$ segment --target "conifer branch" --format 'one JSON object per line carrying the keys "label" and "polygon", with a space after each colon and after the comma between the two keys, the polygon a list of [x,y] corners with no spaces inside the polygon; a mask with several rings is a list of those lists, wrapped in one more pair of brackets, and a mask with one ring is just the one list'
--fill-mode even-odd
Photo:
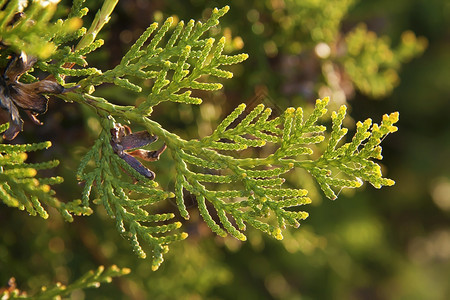
{"label": "conifer branch", "polygon": [[[25,210],[32,216],[38,215],[44,219],[48,219],[48,214],[42,204],[56,208],[67,221],[73,221],[72,214],[79,215],[87,215],[92,212],[90,208],[81,205],[81,201],[75,201],[67,203],[61,202],[55,197],[55,193],[50,186],[63,182],[63,178],[58,176],[45,178],[36,177],[38,170],[49,169],[56,167],[60,162],[56,160],[47,162],[31,164],[25,162],[27,156],[26,152],[37,151],[49,148],[51,145],[50,141],[42,143],[14,145],[0,144],[0,200],[5,204],[11,207],[16,207],[21,210]],[[8,124],[4,124],[0,126],[0,131],[5,130]]]}
{"label": "conifer branch", "polygon": [[54,52],[58,44],[67,41],[67,37],[72,35],[81,25],[80,18],[76,16],[70,17],[65,20],[59,20],[55,22],[51,20],[56,10],[57,4],[49,1],[31,1],[26,9],[22,9],[22,4],[17,1],[10,1],[0,6],[0,42],[4,45],[12,49],[15,53],[19,53],[25,49],[29,55],[45,59],[48,59]]}
{"label": "conifer branch", "polygon": [[[358,130],[351,142],[336,147],[348,130],[340,127],[345,114],[345,106],[333,114],[333,126],[330,138],[326,140],[324,133],[327,127],[316,124],[327,111],[326,107],[329,99],[317,100],[315,110],[303,121],[303,110],[290,108],[281,116],[268,121],[271,111],[260,104],[231,129],[230,125],[244,112],[245,106],[241,105],[222,122],[211,135],[198,141],[194,140],[186,142],[174,149],[167,140],[166,142],[174,154],[177,169],[176,188],[177,203],[182,217],[189,218],[183,199],[184,189],[197,196],[200,213],[212,230],[221,236],[227,232],[238,239],[245,240],[243,232],[247,223],[281,240],[281,230],[287,224],[295,227],[299,227],[299,221],[307,217],[308,213],[290,209],[310,202],[306,190],[282,187],[284,174],[297,167],[307,170],[316,180],[328,198],[335,199],[336,195],[333,189],[361,187],[362,181],[366,181],[378,188],[387,185],[392,185],[394,181],[382,177],[380,166],[371,159],[381,159],[380,141],[388,134],[398,129],[393,125],[398,119],[398,112],[384,117],[380,126],[374,124],[369,131],[371,120],[357,123]],[[250,147],[264,147],[269,142],[277,147],[276,151],[264,158],[239,158],[239,152]],[[326,143],[326,151],[319,157],[315,144]],[[212,215],[217,214],[221,225],[214,221]],[[220,188],[226,190],[216,190],[216,183],[220,183]],[[342,178],[336,176],[336,171],[342,172]],[[200,166],[204,171],[196,171]],[[211,205],[209,210],[206,203]]]}
{"label": "conifer branch", "polygon": [[[84,57],[104,44],[96,35],[108,20],[117,0],[106,0],[89,28],[69,27],[69,20],[78,20],[88,13],[83,0],[74,1],[68,19],[54,23],[69,28],[66,32],[58,34],[52,29],[31,48],[37,49],[45,44],[53,47],[47,56],[41,56],[35,67],[49,73],[63,86],[66,76],[82,77],[72,86],[80,86],[75,92],[57,94],[62,99],[88,105],[96,111],[103,131],[81,161],[76,175],[84,185],[81,199],[65,204],[57,201],[49,185],[59,183],[62,179],[58,177],[35,178],[36,170],[53,168],[57,161],[26,165],[24,153],[48,147],[48,143],[18,146],[0,145],[0,197],[7,205],[15,206],[46,218],[47,214],[40,202],[55,207],[70,221],[72,214],[89,214],[91,203],[101,204],[116,224],[117,230],[126,237],[137,255],[145,258],[150,247],[153,270],[159,267],[170,243],[187,238],[187,233],[178,233],[181,223],[174,220],[175,214],[156,212],[155,205],[174,197],[182,217],[188,219],[189,215],[184,203],[184,195],[188,192],[196,197],[200,214],[211,229],[220,236],[231,235],[240,240],[246,240],[244,232],[249,225],[277,239],[282,239],[282,231],[287,225],[297,227],[309,214],[301,210],[301,206],[311,202],[307,189],[284,187],[285,175],[296,168],[306,170],[315,180],[328,198],[335,199],[342,188],[357,188],[365,181],[377,188],[394,184],[392,180],[382,177],[381,168],[374,160],[381,159],[381,142],[387,134],[395,132],[398,113],[384,116],[380,125],[372,124],[371,119],[358,123],[356,133],[348,143],[343,140],[349,130],[341,126],[346,114],[345,105],[332,114],[332,126],[330,135],[320,121],[327,111],[328,98],[318,100],[312,113],[305,117],[302,108],[288,108],[280,116],[272,117],[272,110],[260,104],[246,114],[244,104],[239,106],[219,124],[212,134],[197,140],[186,140],[167,130],[150,118],[153,107],[165,101],[201,105],[202,99],[191,96],[192,90],[212,91],[222,88],[220,83],[210,81],[210,77],[231,78],[233,74],[222,67],[243,62],[248,54],[224,55],[225,38],[216,39],[203,36],[229,10],[228,6],[215,10],[204,23],[191,21],[174,24],[173,18],[168,18],[161,26],[157,23],[151,24],[125,55],[117,67],[103,72],[88,65]],[[124,106],[113,104],[106,99],[93,95],[96,86],[108,83],[137,92],[143,92],[140,83],[144,78],[152,81],[151,90],[145,91],[147,98],[136,106]],[[151,154],[148,158],[155,160],[166,148],[176,167],[174,191],[164,191],[154,180],[155,174],[133,155]],[[14,25],[8,25],[17,9],[8,4],[6,9],[0,12],[6,17],[0,25],[0,32],[7,34],[24,26],[25,20],[20,20]],[[133,133],[131,128],[120,128],[125,131],[118,135],[116,119],[127,124],[145,128],[144,132]],[[166,146],[154,151],[141,148],[159,138]],[[38,6],[31,6],[26,20],[30,20],[41,10]],[[256,149],[268,147],[274,151],[265,157],[260,157]],[[19,44],[5,38],[1,42],[15,51]],[[47,25],[50,15],[46,15],[33,24]],[[249,157],[241,157],[242,150],[253,150]],[[66,43],[77,42],[72,48]],[[30,81],[36,80],[28,73]]]}
{"label": "conifer branch", "polygon": [[[152,89],[146,100],[138,106],[138,110],[145,115],[151,111],[151,107],[165,101],[171,101],[192,104],[200,104],[203,100],[190,96],[193,89],[210,91],[219,89],[223,86],[218,83],[209,83],[200,81],[200,77],[210,75],[222,78],[230,78],[232,73],[219,68],[223,65],[228,65],[240,63],[248,57],[245,53],[231,56],[222,55],[225,39],[223,38],[214,46],[214,38],[200,38],[207,30],[218,23],[218,19],[228,11],[228,6],[221,9],[215,9],[209,19],[204,23],[191,21],[185,26],[182,20],[175,27],[169,37],[168,33],[173,24],[173,18],[168,18],[160,28],[157,23],[152,23],[131,48],[123,57],[120,64],[113,69],[100,74],[93,74],[80,82],[81,87],[95,86],[107,82],[138,92],[142,89],[136,84],[132,82],[132,78],[153,79]],[[164,37],[168,37],[168,42],[163,42]]]}
{"label": "conifer branch", "polygon": [[0,298],[5,300],[20,299],[31,299],[35,300],[56,299],[68,296],[73,292],[80,289],[91,288],[96,288],[100,287],[101,283],[110,283],[114,277],[126,275],[130,273],[130,269],[126,268],[119,268],[113,264],[111,267],[105,269],[105,267],[101,266],[94,270],[89,271],[74,282],[66,286],[60,283],[58,283],[53,286],[48,287],[46,286],[42,286],[40,291],[32,296],[23,291],[19,290],[15,285],[15,281],[10,279],[10,287],[0,290]]}
{"label": "conifer branch", "polygon": [[[104,206],[109,216],[115,219],[117,229],[129,240],[135,253],[142,258],[146,258],[146,252],[139,243],[143,242],[151,248],[152,258],[152,269],[156,270],[163,261],[163,254],[168,251],[168,244],[187,238],[187,233],[171,233],[181,227],[181,223],[170,221],[176,216],[172,213],[167,214],[149,213],[148,207],[152,207],[157,203],[173,197],[173,194],[159,189],[156,181],[150,181],[116,154],[113,150],[110,143],[111,137],[109,130],[112,126],[112,120],[105,119],[103,123],[105,130],[91,149],[82,160],[77,173],[78,178],[85,182],[82,198],[83,205],[88,206],[91,198],[93,197],[92,190],[95,189],[97,196],[94,202]],[[90,161],[94,161],[95,169],[88,166]]]}

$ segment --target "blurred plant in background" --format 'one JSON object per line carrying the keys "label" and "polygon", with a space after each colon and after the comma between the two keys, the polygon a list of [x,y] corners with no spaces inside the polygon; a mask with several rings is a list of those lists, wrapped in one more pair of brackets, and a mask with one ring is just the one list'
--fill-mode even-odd
{"label": "blurred plant in background", "polygon": [[[69,283],[100,264],[131,267],[133,274],[115,280],[113,285],[103,285],[101,290],[84,290],[73,296],[99,299],[124,298],[206,298],[233,299],[237,294],[250,299],[399,299],[446,299],[450,294],[446,281],[450,276],[450,234],[447,189],[450,178],[447,155],[450,151],[450,127],[446,119],[450,111],[448,82],[450,66],[449,24],[450,8],[444,1],[407,1],[370,3],[359,1],[292,1],[232,1],[230,11],[214,31],[221,31],[227,37],[224,52],[241,50],[249,54],[249,61],[231,68],[235,78],[227,81],[226,88],[207,95],[198,93],[206,101],[201,107],[164,105],[155,109],[152,117],[166,128],[187,138],[209,135],[222,119],[241,102],[247,102],[251,108],[261,103],[280,113],[287,107],[309,104],[312,112],[312,99],[331,95],[331,106],[351,102],[350,117],[356,119],[379,116],[386,111],[399,110],[402,116],[400,135],[386,143],[385,158],[390,177],[397,180],[396,187],[380,191],[368,188],[358,195],[342,192],[338,202],[320,201],[322,194],[309,195],[314,201],[308,211],[312,215],[299,230],[286,232],[283,242],[278,243],[253,230],[248,231],[249,241],[242,244],[232,238],[214,238],[195,210],[195,200],[185,199],[191,218],[186,228],[191,238],[173,246],[159,272],[149,274],[150,262],[138,260],[129,252],[129,245],[117,233],[106,212],[98,212],[94,218],[77,219],[76,225],[68,225],[54,212],[48,221],[16,214],[4,206],[0,212],[1,239],[0,248],[0,270],[13,270],[20,289],[32,291],[56,281]],[[56,158],[67,163],[46,174],[63,176],[66,182],[53,186],[60,198],[68,201],[81,192],[73,174],[88,142],[98,135],[101,127],[91,111],[75,105],[50,102],[50,109],[56,113],[44,115],[45,127],[26,128],[21,141],[59,140],[42,158],[38,152],[29,154],[29,160],[38,162]],[[99,34],[105,40],[107,52],[93,52],[89,62],[106,70],[116,66],[126,51],[151,22],[173,15],[175,20],[204,19],[222,1],[208,2],[200,0],[174,2],[120,1],[107,29]],[[97,88],[97,94],[124,106],[141,101],[134,92],[109,86]],[[299,172],[288,177],[288,183],[310,189],[313,182]],[[167,173],[158,174],[158,181],[163,188],[173,185]],[[163,156],[154,168],[174,168],[169,159]],[[401,65],[424,52],[427,41],[411,32],[427,37],[429,46],[423,57]],[[11,274],[0,271],[0,279],[5,287]],[[88,6],[94,12],[100,7],[99,1],[88,1]],[[32,246],[20,236],[33,236]],[[144,80],[139,85],[151,89],[151,83]],[[343,123],[351,128],[353,121],[346,117]],[[111,222],[109,229],[99,225]],[[375,102],[368,98],[384,99]]]}
{"label": "blurred plant in background", "polygon": [[[270,93],[281,93],[288,101],[283,105],[291,105],[303,100],[312,101],[317,95],[321,97],[330,96],[336,104],[341,104],[352,98],[356,89],[369,96],[379,98],[390,94],[399,81],[398,74],[402,64],[423,53],[428,42],[424,37],[417,38],[412,31],[405,31],[397,46],[392,47],[388,36],[379,36],[374,31],[368,30],[365,22],[349,21],[349,11],[360,2],[356,0],[339,0],[331,1],[309,0],[305,1],[291,0],[272,0],[270,1],[233,1],[231,6],[234,11],[233,22],[222,24],[224,31],[240,35],[230,40],[230,48],[235,47],[255,54],[250,56],[251,68],[247,67],[250,87],[264,85],[269,87]],[[180,10],[189,12],[202,4],[207,5],[205,1],[186,2]],[[276,78],[271,75],[274,68],[281,75]],[[236,30],[243,27],[250,28],[246,31]],[[178,17],[186,16],[178,13]]]}

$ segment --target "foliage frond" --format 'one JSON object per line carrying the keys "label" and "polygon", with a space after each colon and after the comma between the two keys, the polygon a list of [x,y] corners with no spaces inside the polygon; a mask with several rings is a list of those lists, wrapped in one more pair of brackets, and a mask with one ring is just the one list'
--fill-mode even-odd
{"label": "foliage frond", "polygon": [[[144,249],[149,246],[152,257],[152,269],[156,271],[163,260],[163,254],[167,252],[169,244],[186,238],[187,233],[178,233],[177,230],[181,227],[181,223],[173,221],[174,214],[154,213],[149,210],[156,204],[169,198],[174,197],[173,193],[165,192],[159,188],[156,182],[150,180],[138,172],[114,152],[110,144],[111,135],[106,129],[82,160],[77,173],[78,178],[85,183],[82,198],[84,205],[88,205],[92,198],[96,204],[103,205],[109,216],[115,219],[117,230],[128,239],[135,253],[142,258],[146,258],[148,251]],[[95,168],[90,168],[91,161],[95,164]],[[96,193],[94,198],[93,189]],[[111,123],[106,122],[105,126]]]}
{"label": "foliage frond", "polygon": [[101,266],[94,270],[89,271],[74,282],[66,286],[60,283],[57,283],[52,286],[42,286],[39,292],[33,295],[29,295],[25,292],[18,289],[15,284],[15,280],[13,278],[10,280],[9,287],[1,290],[0,295],[1,299],[32,299],[36,300],[53,299],[69,296],[73,292],[80,289],[91,288],[98,288],[103,283],[110,283],[113,277],[117,277],[126,275],[130,273],[130,269],[126,268],[118,268],[115,264],[108,268]]}
{"label": "foliage frond", "polygon": [[208,75],[223,78],[230,78],[232,73],[221,68],[221,66],[240,63],[248,57],[245,53],[231,56],[222,55],[225,41],[223,37],[217,44],[214,38],[202,38],[203,34],[213,26],[217,25],[218,19],[228,11],[228,6],[221,9],[215,9],[210,17],[205,23],[197,22],[195,26],[193,20],[186,25],[181,21],[175,26],[173,18],[168,18],[160,27],[158,23],[152,23],[125,55],[119,64],[114,69],[99,73],[93,74],[80,82],[81,86],[94,86],[107,82],[138,92],[142,90],[135,82],[137,78],[144,79],[150,79],[154,82],[147,99],[137,108],[144,113],[148,113],[152,106],[164,101],[169,101],[193,104],[201,104],[201,98],[191,97],[191,90],[201,90],[210,91],[219,89],[223,86],[219,83],[205,82]]}
{"label": "foliage frond", "polygon": [[[330,136],[326,138],[326,127],[318,123],[327,110],[328,98],[317,100],[315,108],[309,116],[304,117],[302,109],[289,108],[280,116],[269,120],[271,111],[260,104],[243,116],[245,105],[238,106],[216,129],[211,135],[198,140],[190,140],[182,147],[172,149],[177,170],[176,191],[177,202],[181,215],[186,218],[190,217],[183,202],[185,190],[196,196],[201,216],[214,232],[222,236],[227,233],[241,240],[247,239],[243,233],[247,223],[278,239],[282,238],[281,231],[286,225],[297,227],[309,214],[299,210],[299,206],[310,203],[306,190],[284,187],[284,175],[295,168],[305,169],[314,177],[328,198],[335,199],[336,195],[333,189],[356,188],[366,181],[378,188],[384,185],[392,185],[394,181],[382,177],[380,166],[372,160],[381,158],[379,144],[387,134],[395,132],[398,113],[384,116],[381,125],[371,125],[371,122],[358,123],[358,129],[351,142],[338,146],[348,130],[341,127],[346,112],[345,105],[331,115],[333,123]],[[277,150],[264,158],[242,158],[240,154],[241,150],[269,146]],[[321,154],[317,145],[325,143],[325,150]],[[336,171],[340,171],[340,176],[335,175]]]}
{"label": "foliage frond", "polygon": [[28,5],[25,9],[20,1],[9,1],[0,11],[0,31],[1,43],[11,48],[16,54],[26,49],[27,54],[44,59],[48,58],[55,52],[57,45],[54,41],[71,34],[80,28],[81,24],[80,18],[75,16],[68,18],[65,21],[59,20],[55,22],[51,20],[56,10],[57,3],[40,1],[29,1]]}
{"label": "foliage frond", "polygon": [[[64,178],[58,176],[43,178],[36,177],[38,170],[50,169],[56,167],[60,162],[55,160],[39,163],[30,164],[25,162],[27,156],[27,152],[43,150],[51,146],[51,142],[42,142],[44,143],[26,144],[18,145],[0,144],[0,198],[3,203],[9,206],[25,210],[31,215],[38,215],[44,219],[48,218],[48,214],[42,204],[56,208],[67,221],[73,221],[72,214],[81,215],[86,215],[91,213],[90,209],[81,205],[81,202],[76,201],[67,203],[60,202],[55,196],[55,192],[49,186],[62,183]],[[6,128],[6,126],[1,127]]]}

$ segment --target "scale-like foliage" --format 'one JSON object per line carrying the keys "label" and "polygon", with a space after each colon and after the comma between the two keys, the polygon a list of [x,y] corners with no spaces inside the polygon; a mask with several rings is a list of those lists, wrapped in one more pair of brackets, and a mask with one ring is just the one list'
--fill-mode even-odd
{"label": "scale-like foliage", "polygon": [[[30,55],[45,59],[49,58],[54,52],[57,46],[62,42],[67,41],[69,36],[73,36],[77,31],[81,25],[80,16],[74,16],[61,21],[61,19],[55,22],[51,20],[56,11],[57,5],[51,1],[33,1],[29,3],[22,1],[14,0],[16,1],[0,1],[0,42],[5,46],[17,53],[25,49],[28,55]],[[79,35],[82,32],[78,32],[75,36]]]}
{"label": "scale-like foliage", "polygon": [[[229,7],[213,10],[211,17],[205,23],[190,21],[185,27],[183,22],[178,23],[167,41],[163,42],[174,20],[170,18],[158,29],[158,23],[152,24],[142,35],[125,55],[120,64],[111,70],[94,74],[80,81],[81,89],[86,88],[91,91],[93,86],[108,82],[139,92],[141,88],[131,82],[128,78],[154,79],[154,84],[147,100],[140,104],[137,110],[133,107],[123,107],[111,104],[104,99],[88,95],[67,95],[66,99],[89,104],[97,109],[100,115],[106,117],[110,115],[147,127],[148,131],[162,137],[170,148],[181,142],[179,138],[165,131],[149,119],[143,117],[151,112],[153,106],[164,101],[171,101],[192,104],[200,104],[202,99],[190,97],[192,89],[213,90],[221,88],[221,84],[198,81],[200,77],[210,75],[217,77],[228,78],[232,76],[231,72],[221,69],[221,66],[239,63],[247,58],[246,54],[230,56],[222,54],[225,41],[223,37],[214,47],[214,38],[201,38],[210,28],[218,23],[218,19],[226,13]],[[141,257],[145,257],[146,253],[140,245],[140,240],[150,246],[153,260],[153,268],[157,269],[163,259],[162,254],[168,250],[168,244],[186,238],[187,233],[169,233],[182,225],[178,222],[166,223],[174,218],[174,214],[155,214],[149,213],[151,207],[166,198],[173,197],[173,193],[167,192],[157,189],[157,185],[140,174],[114,152],[110,144],[111,137],[109,133],[113,123],[105,120],[102,133],[98,140],[82,161],[78,173],[79,178],[86,183],[82,197],[84,205],[88,206],[92,188],[95,187],[99,201],[105,207],[108,214],[116,220],[117,227],[130,241],[136,253]],[[90,161],[94,162],[95,166],[93,170],[85,171]],[[133,185],[130,181],[131,177],[138,180]],[[151,224],[164,221],[163,225]]]}
{"label": "scale-like foliage", "polygon": [[[288,108],[279,116],[273,117],[270,109],[260,105],[246,113],[244,103],[223,120],[212,134],[197,140],[186,140],[166,130],[151,118],[153,107],[165,101],[189,104],[201,104],[202,100],[191,95],[192,90],[210,91],[220,89],[222,84],[210,81],[212,77],[229,79],[232,75],[225,66],[239,63],[247,58],[247,54],[223,55],[225,39],[221,37],[217,43],[206,34],[228,10],[228,6],[213,10],[210,17],[204,23],[191,21],[174,23],[174,18],[168,18],[160,27],[158,23],[152,23],[125,55],[117,66],[103,72],[88,66],[84,56],[101,46],[104,41],[97,39],[98,32],[108,21],[117,0],[106,0],[89,28],[81,28],[69,34],[49,35],[55,49],[47,60],[39,60],[34,66],[51,74],[63,86],[67,75],[83,78],[72,84],[80,87],[73,92],[55,95],[62,99],[88,105],[93,108],[99,117],[102,130],[97,140],[81,161],[76,175],[84,185],[81,200],[72,205],[56,202],[54,196],[44,191],[30,197],[16,196],[25,208],[45,216],[41,206],[33,204],[38,200],[50,205],[55,202],[64,216],[69,212],[88,213],[92,202],[102,205],[110,217],[115,220],[118,231],[126,237],[139,257],[146,257],[146,247],[150,248],[153,270],[158,268],[170,243],[186,238],[188,234],[177,232],[182,223],[174,221],[175,214],[159,212],[161,202],[174,197],[182,218],[190,218],[184,203],[184,195],[188,192],[196,197],[200,214],[212,230],[222,236],[229,234],[241,240],[247,239],[244,233],[248,224],[280,240],[286,224],[297,228],[308,215],[299,207],[310,202],[306,189],[285,186],[285,174],[296,168],[301,168],[313,176],[328,198],[335,199],[336,193],[345,187],[356,188],[366,181],[377,187],[394,184],[392,180],[383,178],[378,164],[372,160],[381,158],[380,142],[387,134],[396,130],[397,113],[384,117],[381,125],[372,124],[370,120],[358,124],[356,133],[350,142],[339,144],[348,131],[341,126],[345,115],[345,106],[333,113],[331,135],[326,135],[326,127],[319,122],[327,110],[328,98],[318,100],[312,113],[305,117],[301,108]],[[154,152],[144,149],[156,135],[166,146],[176,168],[174,191],[164,191],[155,181],[151,171],[133,156],[141,157]],[[152,81],[151,90],[146,92],[148,98],[134,106],[114,105],[106,99],[92,95],[98,85],[109,83],[140,93],[142,89],[139,84],[143,79]],[[5,167],[0,170],[2,178],[21,179],[10,184],[35,183],[35,191],[60,179],[37,180],[29,173],[18,150],[2,156]],[[122,136],[112,134],[116,120],[133,127],[145,128],[145,132],[132,135],[129,127]],[[74,1],[69,18],[82,18],[87,12],[81,1]],[[269,154],[262,158],[255,149],[267,147]],[[7,170],[11,160],[16,164],[11,172]],[[26,146],[23,151],[32,151],[34,146]],[[7,192],[19,190],[8,185]],[[349,2],[345,1],[342,10],[344,13]],[[153,161],[158,157],[146,157]],[[32,167],[43,168],[45,164]]]}
{"label": "scale-like foliage", "polygon": [[33,295],[29,295],[24,291],[19,290],[16,286],[14,278],[10,279],[8,287],[0,289],[0,298],[5,300],[14,299],[31,299],[35,300],[56,299],[60,299],[65,296],[70,296],[72,292],[80,289],[91,288],[98,288],[101,283],[107,283],[111,282],[113,277],[123,276],[130,273],[129,268],[119,268],[113,264],[112,266],[106,269],[102,265],[95,270],[92,270],[88,272],[74,282],[66,286],[60,283],[58,283],[53,286],[48,287],[46,286],[42,286],[40,291]]}
{"label": "scale-like foliage", "polygon": [[[92,188],[96,189],[98,198],[94,199],[96,204],[102,204],[110,217],[114,218],[118,231],[128,239],[137,255],[142,258],[146,258],[146,253],[140,245],[140,241],[151,247],[153,263],[153,269],[157,269],[163,260],[162,254],[167,252],[169,243],[187,238],[187,233],[170,233],[181,227],[181,222],[168,222],[176,216],[171,213],[149,213],[148,208],[156,205],[161,201],[166,200],[174,195],[157,188],[157,183],[148,179],[134,169],[124,160],[114,153],[110,143],[109,130],[105,130],[94,145],[82,160],[77,173],[79,179],[85,182],[82,200],[84,206],[89,207],[89,203],[92,196]],[[90,169],[88,164],[93,162],[95,167]],[[104,125],[112,125],[107,120]]]}
{"label": "scale-like foliage", "polygon": [[[398,119],[397,113],[384,117],[380,127],[376,124],[371,127],[371,119],[357,125],[358,129],[351,142],[336,147],[348,130],[340,127],[345,116],[345,106],[333,114],[333,126],[330,138],[325,138],[325,127],[316,123],[327,112],[326,106],[329,99],[317,100],[315,110],[305,120],[302,109],[288,108],[282,116],[270,120],[271,110],[260,104],[233,127],[229,127],[244,111],[246,105],[241,105],[223,121],[211,135],[198,141],[188,141],[174,156],[177,166],[176,195],[181,214],[187,219],[188,215],[183,203],[183,188],[197,197],[200,213],[213,231],[220,235],[230,234],[241,240],[245,240],[243,232],[247,223],[281,240],[281,230],[287,224],[298,228],[300,221],[308,216],[307,212],[297,211],[296,207],[310,202],[306,190],[282,187],[284,180],[282,176],[296,167],[305,169],[315,178],[328,198],[335,199],[336,195],[332,188],[339,189],[346,187],[353,188],[361,186],[362,181],[366,181],[378,188],[385,185],[393,185],[393,180],[383,178],[379,166],[371,159],[381,159],[381,151],[380,142],[388,133],[395,132],[397,128],[393,125]],[[269,143],[277,149],[265,158],[239,158],[239,152],[250,147],[263,147]],[[316,152],[314,144],[326,143],[326,150],[321,154]],[[212,208],[219,219],[221,226],[216,223],[211,215]],[[342,179],[335,174],[335,170],[340,171]],[[228,190],[216,190],[225,186]],[[208,211],[207,203],[212,205]],[[221,184],[219,187],[210,183]]]}
{"label": "scale-like foliage", "polygon": [[[168,32],[173,25],[173,18],[168,18],[159,29],[156,22],[150,25],[147,29],[124,56],[119,64],[114,69],[106,71],[101,74],[94,74],[80,82],[81,86],[95,86],[107,82],[138,92],[142,91],[141,87],[131,82],[130,78],[152,79],[154,83],[151,92],[148,96],[147,100],[140,104],[138,109],[144,114],[151,112],[151,107],[165,101],[170,101],[191,104],[200,104],[203,100],[191,96],[191,90],[201,90],[210,91],[219,89],[223,86],[218,83],[212,83],[199,81],[200,77],[207,75],[223,78],[232,78],[232,73],[219,67],[239,63],[247,58],[246,54],[228,56],[222,54],[225,42],[224,37],[214,46],[215,39],[211,38],[202,38],[202,35],[212,27],[218,24],[218,19],[228,11],[229,7],[213,10],[212,16],[205,23],[190,21],[185,25],[181,20],[169,36]],[[163,42],[167,35],[169,40]]]}
{"label": "scale-like foliage", "polygon": [[[5,204],[12,207],[16,207],[21,210],[25,210],[31,215],[38,215],[44,219],[48,219],[48,214],[42,204],[56,208],[68,222],[73,220],[72,214],[78,215],[91,213],[91,209],[80,205],[81,201],[75,201],[68,203],[61,202],[55,197],[55,193],[49,186],[63,182],[63,178],[58,176],[43,178],[36,177],[38,170],[49,169],[56,167],[60,162],[56,160],[40,163],[29,164],[25,162],[27,156],[26,152],[37,151],[49,148],[51,145],[50,141],[40,143],[16,145],[0,144],[0,200]],[[0,132],[5,130],[8,124],[0,125]]]}
{"label": "scale-like foliage", "polygon": [[[98,33],[109,20],[112,12],[118,0],[106,0],[101,8],[97,13],[89,28],[82,27],[70,34],[66,34],[55,36],[53,41],[58,48],[56,49],[51,57],[51,63],[48,61],[39,61],[37,67],[44,71],[51,73],[59,83],[64,84],[64,76],[72,76],[81,77],[101,73],[101,71],[92,67],[87,67],[88,63],[85,59],[86,55],[96,50],[104,44],[104,40],[96,38]],[[84,0],[73,1],[72,7],[68,17],[78,19],[84,17],[89,10],[83,6]],[[75,47],[69,46],[71,42],[79,40]],[[79,68],[73,68],[76,64]]]}

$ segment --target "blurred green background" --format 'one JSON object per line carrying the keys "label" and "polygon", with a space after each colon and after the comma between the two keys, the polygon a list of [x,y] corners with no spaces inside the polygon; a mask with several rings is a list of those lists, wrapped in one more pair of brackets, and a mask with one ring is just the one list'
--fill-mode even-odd
{"label": "blurred green background", "polygon": [[[348,0],[322,1],[318,0],[210,1],[153,1],[120,1],[102,36],[107,45],[87,58],[89,63],[105,70],[117,64],[121,57],[149,24],[175,15],[180,20],[205,19],[213,7],[231,6],[215,33],[227,36],[227,51],[249,53],[249,60],[232,68],[234,78],[223,82],[225,88],[221,92],[199,95],[205,100],[201,107],[167,104],[156,109],[153,117],[164,126],[185,138],[195,138],[206,134],[239,103],[264,103],[277,111],[293,106],[311,107],[314,99],[330,95],[333,109],[344,103],[349,107],[348,127],[352,128],[354,121],[370,118],[378,123],[384,113],[400,111],[399,131],[383,141],[384,175],[397,181],[395,186],[378,190],[368,185],[357,191],[342,191],[336,201],[328,201],[302,173],[295,173],[287,183],[311,189],[312,204],[303,208],[311,214],[298,230],[287,229],[283,242],[276,241],[250,229],[247,243],[214,236],[196,213],[195,199],[185,199],[192,217],[183,229],[190,234],[188,240],[173,245],[159,270],[152,273],[150,262],[136,257],[127,243],[117,232],[113,222],[99,206],[91,217],[79,217],[71,224],[65,223],[53,210],[48,221],[5,206],[0,208],[0,286],[5,286],[11,275],[15,277],[19,288],[33,292],[41,286],[59,281],[66,284],[99,265],[129,267],[132,273],[100,287],[72,293],[71,299],[440,299],[450,299],[450,8],[450,2],[443,0],[354,1]],[[55,187],[61,200],[80,198],[81,186],[76,183],[74,171],[98,132],[98,123],[89,108],[52,100],[42,128],[26,127],[17,142],[53,141],[52,150],[30,155],[30,161],[57,158],[63,163],[53,173],[65,177],[65,184]],[[95,92],[115,103],[135,103],[141,96],[107,86]],[[173,186],[169,172],[163,172],[170,164],[169,158],[165,156],[151,165],[163,189]],[[376,43],[367,30],[390,39],[390,49]],[[352,49],[362,45],[366,37],[369,41],[366,52],[352,55]],[[85,23],[101,5],[96,1],[87,1],[91,11]],[[347,38],[357,27],[363,33],[352,41]],[[176,205],[169,202],[164,211],[176,211]]]}

